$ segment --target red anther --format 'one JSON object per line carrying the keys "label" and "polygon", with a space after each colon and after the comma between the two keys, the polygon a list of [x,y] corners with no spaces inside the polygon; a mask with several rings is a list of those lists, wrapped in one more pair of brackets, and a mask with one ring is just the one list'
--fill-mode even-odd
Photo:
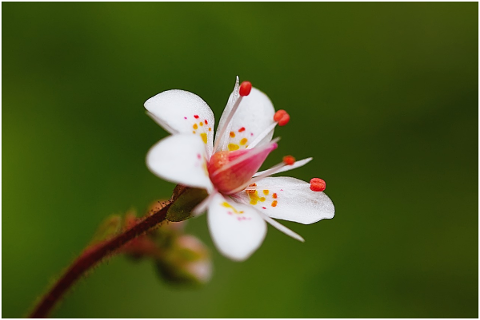
{"label": "red anther", "polygon": [[248,96],[250,94],[252,86],[250,82],[246,81],[245,81],[240,84],[239,92],[240,96]]}
{"label": "red anther", "polygon": [[293,156],[289,155],[284,157],[283,158],[283,162],[287,165],[293,165],[295,162],[295,158]]}
{"label": "red anther", "polygon": [[275,113],[274,117],[274,121],[279,123],[278,124],[278,125],[283,126],[287,124],[289,122],[290,118],[289,114],[284,110],[279,110]]}
{"label": "red anther", "polygon": [[317,178],[312,178],[310,181],[310,189],[313,191],[317,192],[321,192],[325,190],[326,188],[326,184],[324,180]]}
{"label": "red anther", "polygon": [[289,122],[290,118],[289,114],[287,113],[280,119],[282,120],[278,121],[279,126],[283,126],[287,124]]}
{"label": "red anther", "polygon": [[274,121],[276,122],[280,121],[285,114],[287,114],[285,110],[279,110],[275,113],[274,117]]}

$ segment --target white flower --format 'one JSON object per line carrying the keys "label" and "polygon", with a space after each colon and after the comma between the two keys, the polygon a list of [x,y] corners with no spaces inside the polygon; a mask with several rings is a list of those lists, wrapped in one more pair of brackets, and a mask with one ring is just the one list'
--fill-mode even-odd
{"label": "white flower", "polygon": [[332,201],[322,192],[325,188],[324,181],[314,177],[309,183],[290,177],[267,177],[276,173],[289,170],[306,164],[311,158],[295,162],[292,156],[285,157],[283,162],[263,172],[257,172],[269,153],[277,147],[276,139],[271,141],[276,124],[283,125],[288,122],[289,116],[283,109],[276,112],[271,102],[266,95],[246,82],[239,85],[238,76],[235,86],[220,120],[214,144],[213,132],[214,124],[214,115],[209,106],[198,95],[182,90],[167,90],[145,101],[145,107],[151,117],[172,135],[160,141],[150,149],[147,155],[147,166],[156,175],[166,180],[187,186],[206,189],[210,195],[193,211],[196,215],[208,209],[208,224],[214,242],[221,253],[234,260],[243,260],[249,257],[261,244],[266,234],[266,222],[296,239],[303,241],[301,237],[271,218],[293,221],[308,225],[323,219],[331,219],[334,215],[334,207]]}

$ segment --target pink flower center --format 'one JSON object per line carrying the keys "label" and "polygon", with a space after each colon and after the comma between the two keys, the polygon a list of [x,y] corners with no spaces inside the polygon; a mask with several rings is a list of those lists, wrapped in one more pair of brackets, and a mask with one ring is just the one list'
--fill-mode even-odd
{"label": "pink flower center", "polygon": [[274,142],[258,148],[247,149],[234,151],[220,151],[212,155],[208,163],[207,167],[210,179],[217,190],[223,194],[230,194],[235,192],[235,190],[243,186],[247,186],[252,177],[258,170],[261,166],[270,152],[277,148],[277,143]]}

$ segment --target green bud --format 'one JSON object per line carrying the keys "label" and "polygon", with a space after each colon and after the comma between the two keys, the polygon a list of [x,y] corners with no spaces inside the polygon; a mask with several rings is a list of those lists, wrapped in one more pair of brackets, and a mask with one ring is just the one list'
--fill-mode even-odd
{"label": "green bud", "polygon": [[210,280],[212,272],[212,265],[209,252],[206,246],[199,240],[195,237],[190,235],[183,235],[176,238],[172,246],[157,259],[156,263],[157,269],[161,276],[169,283],[177,285],[199,285],[207,283]]}

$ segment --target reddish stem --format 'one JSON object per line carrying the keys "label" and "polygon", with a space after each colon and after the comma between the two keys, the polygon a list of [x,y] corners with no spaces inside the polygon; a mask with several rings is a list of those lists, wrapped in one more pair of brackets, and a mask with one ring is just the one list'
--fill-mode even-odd
{"label": "reddish stem", "polygon": [[76,281],[79,278],[89,269],[106,257],[118,249],[131,240],[156,226],[161,222],[165,220],[167,211],[174,201],[167,201],[164,207],[145,218],[129,229],[111,239],[94,246],[86,249],[73,263],[49,291],[42,298],[29,317],[34,318],[42,318],[47,317],[56,303]]}

